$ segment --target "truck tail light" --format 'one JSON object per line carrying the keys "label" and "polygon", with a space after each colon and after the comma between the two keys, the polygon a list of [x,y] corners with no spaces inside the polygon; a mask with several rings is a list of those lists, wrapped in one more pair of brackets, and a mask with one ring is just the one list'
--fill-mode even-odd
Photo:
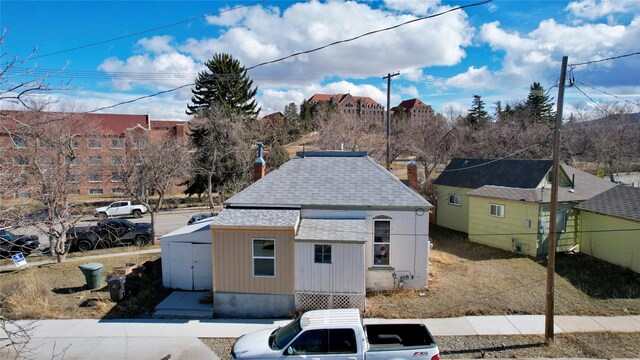
{"label": "truck tail light", "polygon": [[440,360],[440,358],[439,354],[434,355],[431,359],[432,360]]}

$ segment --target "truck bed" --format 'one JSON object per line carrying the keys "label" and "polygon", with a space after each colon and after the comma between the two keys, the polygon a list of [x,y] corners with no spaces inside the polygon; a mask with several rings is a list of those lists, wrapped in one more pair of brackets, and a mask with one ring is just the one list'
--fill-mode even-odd
{"label": "truck bed", "polygon": [[370,351],[387,351],[406,350],[411,349],[437,347],[434,339],[424,324],[381,324],[379,325],[366,325],[365,329],[370,347]]}

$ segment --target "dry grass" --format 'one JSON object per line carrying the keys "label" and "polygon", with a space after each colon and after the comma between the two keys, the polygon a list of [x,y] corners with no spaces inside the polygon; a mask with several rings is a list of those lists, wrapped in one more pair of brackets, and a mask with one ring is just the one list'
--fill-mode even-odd
{"label": "dry grass", "polygon": [[[435,248],[431,251],[429,289],[423,293],[415,291],[397,291],[374,293],[368,295],[366,317],[402,318],[452,317],[470,315],[541,314],[545,312],[546,277],[546,264],[533,258],[521,256],[466,241],[462,234],[434,227],[430,233]],[[640,314],[640,275],[583,255],[566,255],[558,254],[555,283],[555,313],[561,315],[617,315]]]}
{"label": "dry grass", "polygon": [[[155,261],[160,257],[159,253],[142,255],[136,254],[114,257],[106,253],[103,258],[70,260],[64,263],[35,266],[19,271],[5,271],[0,274],[0,314],[10,319],[53,319],[126,317],[146,316],[167,295],[158,280],[145,277],[138,279],[142,289],[138,295],[116,304],[110,300],[110,294],[106,284],[106,279],[114,274],[114,268],[124,266],[129,263],[141,264],[147,261]],[[103,264],[103,287],[93,290],[85,290],[85,278],[77,266],[87,262],[98,262]]]}

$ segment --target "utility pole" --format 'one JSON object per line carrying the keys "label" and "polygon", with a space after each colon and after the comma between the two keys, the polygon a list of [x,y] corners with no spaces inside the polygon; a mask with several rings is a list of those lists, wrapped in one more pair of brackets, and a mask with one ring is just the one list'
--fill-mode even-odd
{"label": "utility pole", "polygon": [[387,79],[387,104],[386,125],[386,168],[389,172],[391,168],[390,153],[390,90],[391,78],[399,75],[399,72],[397,72],[392,74],[388,72],[388,75],[383,77],[383,79]]}
{"label": "utility pole", "polygon": [[558,90],[558,96],[556,116],[553,144],[553,160],[551,182],[551,198],[549,223],[550,221],[547,251],[548,252],[547,275],[546,304],[545,327],[545,344],[549,345],[554,340],[554,284],[555,268],[557,219],[558,199],[559,163],[560,137],[560,132],[563,115],[563,106],[566,72],[568,57],[563,55]]}

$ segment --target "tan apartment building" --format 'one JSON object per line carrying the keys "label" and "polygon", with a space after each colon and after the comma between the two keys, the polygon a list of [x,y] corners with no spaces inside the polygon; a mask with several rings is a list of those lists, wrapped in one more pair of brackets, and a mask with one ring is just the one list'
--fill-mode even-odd
{"label": "tan apartment building", "polygon": [[[66,187],[70,196],[120,196],[126,194],[117,170],[132,150],[141,148],[144,139],[154,141],[166,136],[181,141],[186,141],[188,127],[185,121],[151,120],[148,115],[112,114],[75,114],[47,112],[2,111],[0,118],[0,164],[4,172],[18,178],[22,177],[24,182],[29,182],[29,173],[26,169],[37,161],[39,166],[52,166],[71,163],[71,185]],[[3,198],[25,198],[32,197],[28,188],[18,186],[3,194]],[[72,159],[57,154],[52,150],[55,146],[68,146],[76,156]],[[177,194],[185,189],[174,185],[170,191]],[[52,135],[58,135],[57,139],[69,138],[59,143]],[[52,139],[56,144],[46,144],[47,140],[42,139]]]}
{"label": "tan apartment building", "polygon": [[315,94],[307,100],[309,104],[329,104],[330,106],[335,105],[338,111],[346,115],[355,116],[371,123],[375,123],[380,125],[385,123],[385,107],[375,101],[371,97],[355,96],[348,94]]}

